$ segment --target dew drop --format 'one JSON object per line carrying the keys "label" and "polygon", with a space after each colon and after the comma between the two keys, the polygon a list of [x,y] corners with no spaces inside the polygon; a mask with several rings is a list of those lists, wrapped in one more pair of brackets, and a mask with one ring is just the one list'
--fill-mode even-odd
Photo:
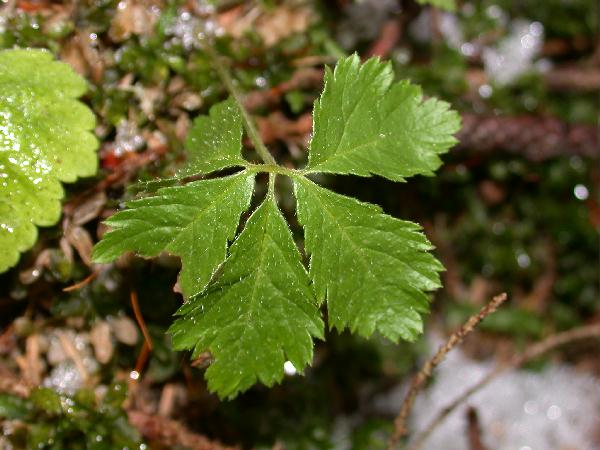
{"label": "dew drop", "polygon": [[295,367],[291,361],[286,361],[284,364],[284,371],[286,375],[292,376],[297,374],[297,371]]}
{"label": "dew drop", "polygon": [[586,200],[589,196],[589,191],[586,186],[585,186],[581,184],[577,184],[574,188],[573,192],[575,197],[579,200]]}

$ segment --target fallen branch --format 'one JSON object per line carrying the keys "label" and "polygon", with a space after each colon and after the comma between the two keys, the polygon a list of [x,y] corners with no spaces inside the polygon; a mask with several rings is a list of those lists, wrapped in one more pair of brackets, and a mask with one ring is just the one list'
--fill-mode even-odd
{"label": "fallen branch", "polygon": [[[65,332],[59,332],[58,335],[59,341],[63,350],[67,356],[71,359],[81,377],[84,381],[88,381],[89,375],[84,363],[83,358],[79,352],[75,345],[67,336]],[[34,384],[39,384],[39,381]]]}
{"label": "fallen branch", "polygon": [[486,317],[496,311],[499,306],[507,300],[507,295],[504,293],[495,297],[476,314],[472,316],[455,332],[450,337],[446,343],[441,346],[433,357],[426,362],[418,373],[413,378],[408,392],[404,400],[399,413],[394,422],[394,430],[388,444],[388,448],[392,450],[396,447],[402,437],[407,434],[406,422],[412,409],[416,396],[424,385],[426,380],[431,376],[432,372],[443,360],[448,353],[455,347],[461,343],[468,334],[472,332],[481,321]]}
{"label": "fallen branch", "polygon": [[561,333],[550,336],[542,341],[529,346],[526,350],[519,354],[514,356],[506,365],[500,365],[458,397],[438,414],[426,428],[414,440],[410,445],[409,450],[418,450],[422,449],[424,443],[434,430],[461,404],[476,392],[504,373],[510,370],[515,369],[528,362],[560,346],[579,340],[593,338],[597,338],[600,334],[598,323],[580,327]]}
{"label": "fallen branch", "polygon": [[97,277],[98,273],[96,272],[92,272],[91,274],[86,277],[82,280],[74,284],[67,287],[63,288],[63,292],[71,292],[79,289],[87,285]]}

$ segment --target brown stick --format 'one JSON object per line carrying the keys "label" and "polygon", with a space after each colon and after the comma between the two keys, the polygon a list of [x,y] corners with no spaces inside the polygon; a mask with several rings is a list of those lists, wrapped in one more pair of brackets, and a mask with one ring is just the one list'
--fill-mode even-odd
{"label": "brown stick", "polygon": [[27,337],[25,344],[26,348],[26,358],[25,358],[27,370],[24,376],[32,383],[36,385],[41,383],[41,378],[43,370],[40,353],[40,338],[39,334],[32,334]]}
{"label": "brown stick", "polygon": [[74,284],[67,287],[63,288],[63,292],[69,292],[77,290],[88,284],[96,278],[98,274],[97,272],[92,272],[92,273],[82,280]]}
{"label": "brown stick", "polygon": [[550,336],[542,341],[529,346],[526,350],[512,358],[506,365],[500,365],[458,397],[438,414],[423,431],[414,440],[408,450],[420,450],[427,439],[436,428],[461,404],[473,394],[507,371],[519,367],[525,363],[534,359],[560,346],[579,340],[591,338],[598,338],[600,331],[598,324],[594,324],[580,327],[561,333]]}
{"label": "brown stick", "polygon": [[408,392],[404,400],[399,413],[394,422],[394,431],[388,443],[388,448],[392,450],[396,447],[402,437],[407,434],[406,422],[412,409],[416,396],[430,376],[433,370],[442,362],[445,357],[453,348],[461,343],[468,334],[472,332],[481,321],[486,317],[496,311],[499,306],[507,300],[507,295],[504,293],[495,297],[475,315],[471,316],[457,331],[452,334],[446,343],[442,345],[434,356],[426,362],[418,373],[413,378]]}
{"label": "brown stick", "polygon": [[153,347],[151,337],[148,331],[144,320],[139,307],[137,294],[133,289],[130,293],[130,298],[135,318],[141,330],[145,340],[145,342],[149,350],[151,351]]}
{"label": "brown stick", "polygon": [[192,432],[179,422],[162,417],[150,415],[137,410],[128,410],[128,416],[129,420],[132,425],[139,430],[141,434],[145,439],[158,441],[169,448],[176,446],[180,446],[196,450],[230,450],[239,449],[239,447],[230,447],[211,440],[201,435]]}
{"label": "brown stick", "polygon": [[394,48],[402,35],[402,29],[401,22],[396,18],[389,20],[382,25],[380,36],[372,45],[366,53],[366,57],[378,56],[383,57],[387,56]]}
{"label": "brown stick", "polygon": [[148,345],[148,341],[145,340],[139,353],[136,362],[134,369],[130,376],[134,380],[138,380],[148,360],[150,353],[150,349]]}
{"label": "brown stick", "polygon": [[251,111],[266,107],[277,105],[285,93],[293,90],[318,87],[322,84],[323,74],[323,70],[309,67],[299,69],[295,72],[290,79],[279,84],[269,89],[253,91],[245,95],[244,102],[244,107]]}

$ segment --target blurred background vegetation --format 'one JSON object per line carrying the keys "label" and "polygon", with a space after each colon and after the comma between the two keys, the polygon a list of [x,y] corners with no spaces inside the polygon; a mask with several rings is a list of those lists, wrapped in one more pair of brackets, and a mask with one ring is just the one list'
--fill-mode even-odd
{"label": "blurred background vegetation", "polygon": [[[396,184],[377,178],[327,177],[321,181],[334,189],[382,205],[387,213],[422,223],[445,267],[444,288],[435,294],[428,329],[442,336],[455,328],[499,291],[509,293],[509,303],[483,323],[478,339],[462,348],[469,357],[505,359],[531,342],[560,331],[598,321],[598,3],[587,0],[459,1],[453,13],[407,0],[251,1],[221,0],[87,0],[59,2],[40,0],[3,0],[0,21],[0,47],[46,47],[89,80],[89,90],[84,99],[96,113],[101,169],[97,176],[69,186],[61,225],[41,230],[37,246],[22,257],[19,266],[0,276],[0,394],[1,448],[221,448],[217,442],[239,447],[307,449],[382,449],[394,416],[374,409],[372,399],[408,379],[428,351],[427,339],[408,345],[332,333],[317,346],[314,364],[303,377],[290,375],[282,385],[269,389],[259,386],[227,403],[208,393],[202,375],[203,361],[188,362],[188,355],[173,352],[165,332],[182,298],[174,291],[179,261],[166,255],[147,261],[127,255],[113,265],[95,268],[90,262],[91,247],[104,230],[101,222],[141,189],[137,182],[171,176],[185,157],[182,144],[192,119],[227,95],[202,48],[210,34],[219,53],[230,58],[233,70],[263,136],[278,161],[293,167],[305,164],[312,103],[321,90],[322,66],[356,50],[361,56],[379,55],[392,61],[398,76],[422,85],[426,95],[442,97],[462,113],[464,127],[437,176]],[[597,345],[585,345],[562,353],[559,359],[597,376]],[[145,352],[132,304],[133,292],[154,344],[152,352]],[[280,205],[293,222],[290,186],[280,185]],[[351,417],[351,431],[340,438],[339,417]]]}

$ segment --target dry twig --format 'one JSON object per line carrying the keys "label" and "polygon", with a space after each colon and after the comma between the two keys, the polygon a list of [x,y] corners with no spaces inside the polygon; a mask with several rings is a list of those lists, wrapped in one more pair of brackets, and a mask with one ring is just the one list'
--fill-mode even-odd
{"label": "dry twig", "polygon": [[92,273],[82,280],[74,284],[67,287],[63,288],[63,292],[69,292],[77,290],[83,287],[88,284],[96,278],[98,274],[97,272],[92,272]]}
{"label": "dry twig", "polygon": [[135,377],[134,380],[137,380],[147,362],[149,355],[152,350],[153,346],[151,337],[148,331],[139,306],[137,294],[133,289],[130,293],[130,298],[135,318],[142,332],[144,340],[141,350],[136,361],[135,367],[133,373]]}
{"label": "dry twig", "polygon": [[130,298],[135,318],[141,330],[148,348],[148,350],[152,350],[153,346],[151,337],[148,331],[140,309],[139,306],[137,294],[133,289],[130,293]]}
{"label": "dry twig", "polygon": [[408,450],[418,450],[422,449],[424,443],[434,430],[461,404],[473,394],[507,371],[517,368],[526,363],[560,346],[579,340],[593,338],[598,338],[600,331],[598,323],[580,327],[561,333],[550,336],[542,341],[529,346],[525,351],[516,355],[505,365],[500,365],[458,397],[438,414],[434,419],[414,440]]}
{"label": "dry twig", "polygon": [[433,369],[441,363],[445,357],[455,346],[459,345],[468,334],[472,332],[481,321],[486,317],[496,311],[499,306],[507,300],[507,295],[504,293],[495,297],[476,314],[472,316],[455,332],[450,337],[446,343],[442,345],[433,357],[426,362],[418,373],[413,378],[408,392],[401,407],[400,411],[394,422],[394,431],[389,442],[388,448],[392,450],[396,447],[401,438],[407,434],[406,422],[412,409],[416,396],[432,373]]}

